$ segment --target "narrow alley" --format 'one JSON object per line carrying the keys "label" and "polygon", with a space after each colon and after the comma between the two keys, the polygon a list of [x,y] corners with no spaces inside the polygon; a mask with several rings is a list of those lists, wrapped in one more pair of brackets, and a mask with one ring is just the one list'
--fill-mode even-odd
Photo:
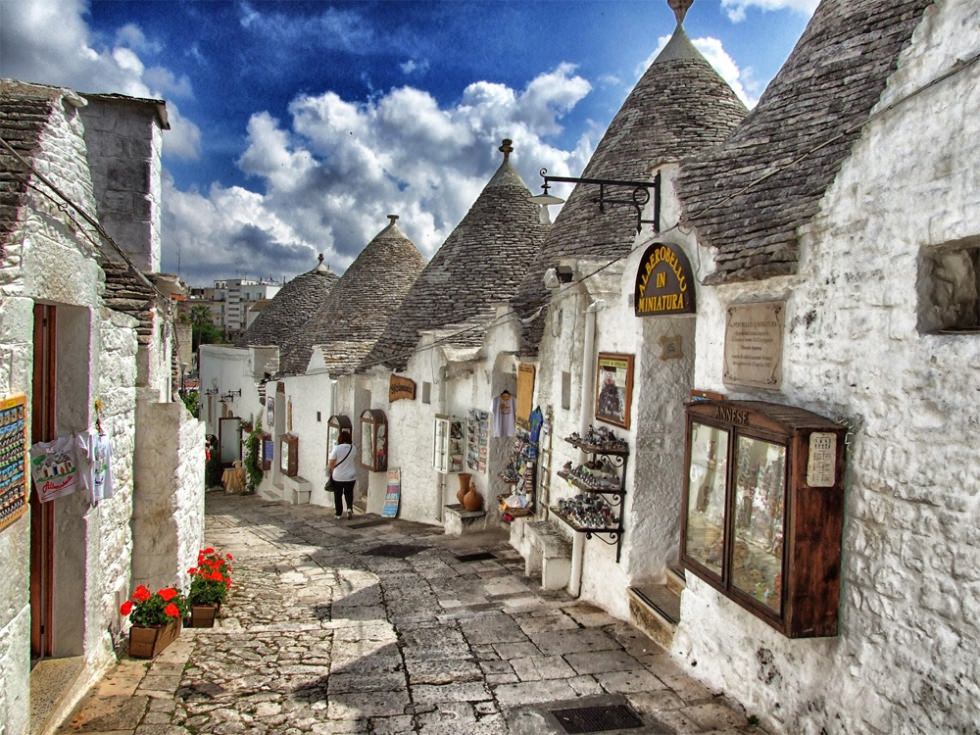
{"label": "narrow alley", "polygon": [[457,734],[598,732],[578,708],[592,705],[611,716],[602,732],[687,733],[757,733],[739,710],[687,676],[659,647],[635,629],[561,592],[543,592],[523,576],[523,561],[499,533],[454,540],[434,527],[364,516],[337,523],[328,509],[266,502],[259,497],[208,494],[206,541],[235,556],[236,586],[214,629],[185,629],[176,642],[150,663],[124,658],[83,701],[58,732],[123,735],[359,733],[436,733]]}

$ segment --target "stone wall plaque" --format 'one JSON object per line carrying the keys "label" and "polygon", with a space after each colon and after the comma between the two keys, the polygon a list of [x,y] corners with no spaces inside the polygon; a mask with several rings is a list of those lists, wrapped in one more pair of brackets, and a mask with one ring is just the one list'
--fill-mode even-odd
{"label": "stone wall plaque", "polygon": [[727,385],[754,387],[778,391],[781,385],[781,377],[785,308],[785,302],[760,302],[730,305],[727,310],[725,339],[723,380]]}

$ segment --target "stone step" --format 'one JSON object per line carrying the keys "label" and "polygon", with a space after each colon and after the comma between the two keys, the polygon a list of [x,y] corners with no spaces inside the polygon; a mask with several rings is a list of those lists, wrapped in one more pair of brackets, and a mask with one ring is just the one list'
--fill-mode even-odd
{"label": "stone step", "polygon": [[641,587],[628,587],[631,621],[648,636],[666,649],[670,648],[675,631],[680,619],[680,596],[664,585],[648,585]]}
{"label": "stone step", "polygon": [[70,713],[79,697],[83,694],[85,663],[84,656],[44,659],[36,664],[30,674],[30,735],[45,735],[54,731],[58,724]]}
{"label": "stone step", "polygon": [[667,588],[679,597],[686,587],[686,581],[685,572],[683,568],[679,566],[668,566],[666,572],[666,584]]}

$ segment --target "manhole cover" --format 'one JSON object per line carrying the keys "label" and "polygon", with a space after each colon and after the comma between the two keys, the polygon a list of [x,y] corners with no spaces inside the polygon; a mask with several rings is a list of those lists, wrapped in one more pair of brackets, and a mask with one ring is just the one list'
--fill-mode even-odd
{"label": "manhole cover", "polygon": [[350,523],[345,527],[352,529],[358,529],[372,527],[374,526],[387,525],[389,521],[382,519],[370,519],[354,523]]}
{"label": "manhole cover", "polygon": [[570,734],[593,733],[621,729],[631,729],[643,727],[643,723],[626,705],[608,705],[573,708],[551,711],[566,732]]}
{"label": "manhole cover", "polygon": [[408,545],[392,544],[385,544],[373,548],[366,551],[365,554],[369,555],[390,557],[403,559],[423,551],[426,547]]}
{"label": "manhole cover", "polygon": [[456,554],[455,556],[458,561],[463,562],[469,562],[487,560],[496,559],[495,555],[490,552],[475,552],[471,553]]}

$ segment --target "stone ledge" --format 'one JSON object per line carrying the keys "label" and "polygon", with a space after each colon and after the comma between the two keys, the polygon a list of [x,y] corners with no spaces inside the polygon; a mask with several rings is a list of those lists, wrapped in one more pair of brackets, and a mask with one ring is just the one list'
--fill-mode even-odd
{"label": "stone ledge", "polygon": [[478,532],[486,529],[486,514],[485,510],[473,511],[468,511],[460,504],[449,504],[444,507],[444,532],[449,535],[461,535],[467,532]]}

